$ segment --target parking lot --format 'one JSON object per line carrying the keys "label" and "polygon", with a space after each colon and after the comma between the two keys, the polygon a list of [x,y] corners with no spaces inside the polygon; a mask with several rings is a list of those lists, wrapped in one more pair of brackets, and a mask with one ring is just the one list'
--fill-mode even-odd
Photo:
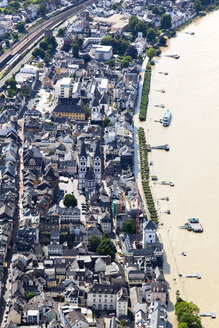
{"label": "parking lot", "polygon": [[[86,200],[84,196],[85,195],[81,195],[78,190],[78,181],[77,179],[69,178],[64,178],[67,179],[66,182],[59,182],[60,196],[58,202],[59,200],[59,205],[62,207],[64,207],[63,201],[64,199],[64,195],[67,194],[74,194],[75,198],[77,199],[78,203],[77,207],[81,210],[81,220],[84,224],[86,223],[85,214],[86,213],[83,209],[87,208],[84,205],[86,204]],[[61,176],[60,179],[61,180],[62,180]]]}

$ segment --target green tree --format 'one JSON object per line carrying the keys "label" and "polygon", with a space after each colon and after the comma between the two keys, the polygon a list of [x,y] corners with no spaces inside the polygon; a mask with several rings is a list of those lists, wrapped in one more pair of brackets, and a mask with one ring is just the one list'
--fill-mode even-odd
{"label": "green tree", "polygon": [[137,37],[138,33],[138,32],[142,32],[144,37],[146,36],[147,24],[146,24],[140,20],[135,16],[131,16],[129,19],[129,29],[132,34],[134,37],[135,38]]}
{"label": "green tree", "polygon": [[43,17],[46,15],[47,9],[45,5],[43,4],[41,4],[39,8],[39,15]]}
{"label": "green tree", "polygon": [[77,58],[79,57],[79,48],[77,44],[75,43],[73,43],[72,46],[72,52],[74,57]]}
{"label": "green tree", "polygon": [[90,117],[91,113],[91,109],[87,106],[84,106],[83,108],[85,112],[86,120]]}
{"label": "green tree", "polygon": [[200,317],[198,316],[199,310],[198,306],[191,302],[187,302],[178,297],[175,306],[175,311],[179,324],[185,323],[186,325],[187,323],[188,328],[202,328],[201,321]]}
{"label": "green tree", "polygon": [[136,59],[138,55],[138,52],[135,46],[132,46],[128,47],[128,48],[126,52],[126,56],[130,56],[134,59]]}
{"label": "green tree", "polygon": [[150,42],[155,40],[156,38],[156,33],[154,29],[153,28],[149,28],[147,31],[147,40]]}
{"label": "green tree", "polygon": [[21,33],[25,31],[25,23],[22,21],[21,21],[17,23],[16,28],[18,31],[19,32]]}
{"label": "green tree", "polygon": [[201,11],[202,11],[204,7],[203,6],[202,2],[199,0],[195,0],[194,3],[194,9],[195,9],[197,14]]}
{"label": "green tree", "polygon": [[96,252],[97,248],[101,241],[100,238],[97,237],[97,236],[93,236],[89,238],[88,241],[88,250],[94,252]]}
{"label": "green tree", "polygon": [[82,38],[78,38],[77,37],[76,42],[78,46],[79,50],[81,50],[83,45],[83,39]]}
{"label": "green tree", "polygon": [[51,55],[47,52],[45,55],[44,60],[45,64],[48,65],[50,63],[51,59]]}
{"label": "green tree", "polygon": [[9,40],[6,40],[5,43],[7,48],[11,47],[10,46],[10,44]]}
{"label": "green tree", "polygon": [[132,218],[133,219],[130,219],[124,222],[122,227],[121,232],[129,233],[131,234],[135,234],[136,232],[136,220]]}
{"label": "green tree", "polygon": [[11,3],[10,1],[10,6],[17,10],[20,8],[20,4],[19,1],[12,1]]}
{"label": "green tree", "polygon": [[66,194],[64,198],[64,202],[63,200],[64,206],[69,207],[73,207],[73,208],[77,206],[77,200],[73,194]]}
{"label": "green tree", "polygon": [[180,323],[178,326],[178,328],[188,328],[190,327],[186,324],[188,323]]}
{"label": "green tree", "polygon": [[160,22],[160,28],[163,29],[170,29],[172,25],[172,19],[170,15],[168,14],[163,14]]}
{"label": "green tree", "polygon": [[129,325],[128,321],[127,321],[123,319],[120,321],[120,326],[125,327],[125,326],[129,326]]}
{"label": "green tree", "polygon": [[45,51],[46,51],[48,47],[48,43],[44,40],[40,42],[39,47]]}
{"label": "green tree", "polygon": [[108,64],[110,68],[114,68],[115,66],[115,60],[116,59],[112,58],[108,61]]}
{"label": "green tree", "polygon": [[150,61],[156,54],[156,52],[154,48],[149,48],[151,49],[148,49],[146,53],[149,58]]}
{"label": "green tree", "polygon": [[123,58],[122,61],[122,65],[125,69],[126,68],[128,67],[130,62],[132,61],[132,57],[128,56],[127,56]]}
{"label": "green tree", "polygon": [[104,236],[103,236],[100,243],[99,244],[96,251],[98,255],[110,255],[112,260],[116,259],[115,258],[115,255],[117,251],[115,246],[114,244],[108,237]]}
{"label": "green tree", "polygon": [[36,294],[35,292],[28,292],[26,295],[26,299],[29,300],[37,295]]}
{"label": "green tree", "polygon": [[59,37],[63,37],[65,33],[65,29],[61,28],[59,28],[58,31],[58,35]]}
{"label": "green tree", "polygon": [[103,125],[104,129],[106,127],[112,126],[112,124],[109,118],[106,117],[103,121]]}

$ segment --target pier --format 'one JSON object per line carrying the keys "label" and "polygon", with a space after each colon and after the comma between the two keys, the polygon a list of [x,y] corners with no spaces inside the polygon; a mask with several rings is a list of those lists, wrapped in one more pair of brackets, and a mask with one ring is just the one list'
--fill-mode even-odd
{"label": "pier", "polygon": [[168,75],[168,72],[158,72],[159,74]]}
{"label": "pier", "polygon": [[169,151],[170,149],[168,144],[164,144],[166,145],[156,146],[151,147],[151,149],[155,149]]}
{"label": "pier", "polygon": [[181,273],[179,273],[179,277],[192,278],[201,279],[201,275],[198,273],[192,274],[184,275]]}
{"label": "pier", "polygon": [[163,181],[162,180],[161,185],[170,185],[172,188],[174,186],[174,182],[172,181]]}
{"label": "pier", "polygon": [[156,107],[165,108],[165,105],[164,104],[158,105],[157,104],[153,106]]}
{"label": "pier", "polygon": [[216,315],[214,311],[209,312],[211,313],[200,313],[199,316],[202,317],[210,317],[214,319],[216,318]]}
{"label": "pier", "polygon": [[178,59],[181,57],[177,54],[173,54],[175,55],[165,55],[165,57],[174,58],[174,59]]}

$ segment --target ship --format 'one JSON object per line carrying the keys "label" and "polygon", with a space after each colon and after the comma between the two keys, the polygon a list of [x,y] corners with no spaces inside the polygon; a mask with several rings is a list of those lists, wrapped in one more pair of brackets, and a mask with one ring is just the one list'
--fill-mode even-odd
{"label": "ship", "polygon": [[162,121],[162,125],[165,127],[169,126],[171,121],[171,117],[172,115],[170,111],[168,110],[166,110],[163,117]]}

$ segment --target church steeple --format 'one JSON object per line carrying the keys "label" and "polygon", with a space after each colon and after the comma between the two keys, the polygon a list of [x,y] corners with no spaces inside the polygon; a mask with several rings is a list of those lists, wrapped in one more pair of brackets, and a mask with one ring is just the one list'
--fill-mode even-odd
{"label": "church steeple", "polygon": [[85,177],[87,170],[87,157],[86,148],[84,142],[85,141],[83,141],[80,154],[79,155],[79,159],[78,176],[78,189],[81,190],[85,187]]}

